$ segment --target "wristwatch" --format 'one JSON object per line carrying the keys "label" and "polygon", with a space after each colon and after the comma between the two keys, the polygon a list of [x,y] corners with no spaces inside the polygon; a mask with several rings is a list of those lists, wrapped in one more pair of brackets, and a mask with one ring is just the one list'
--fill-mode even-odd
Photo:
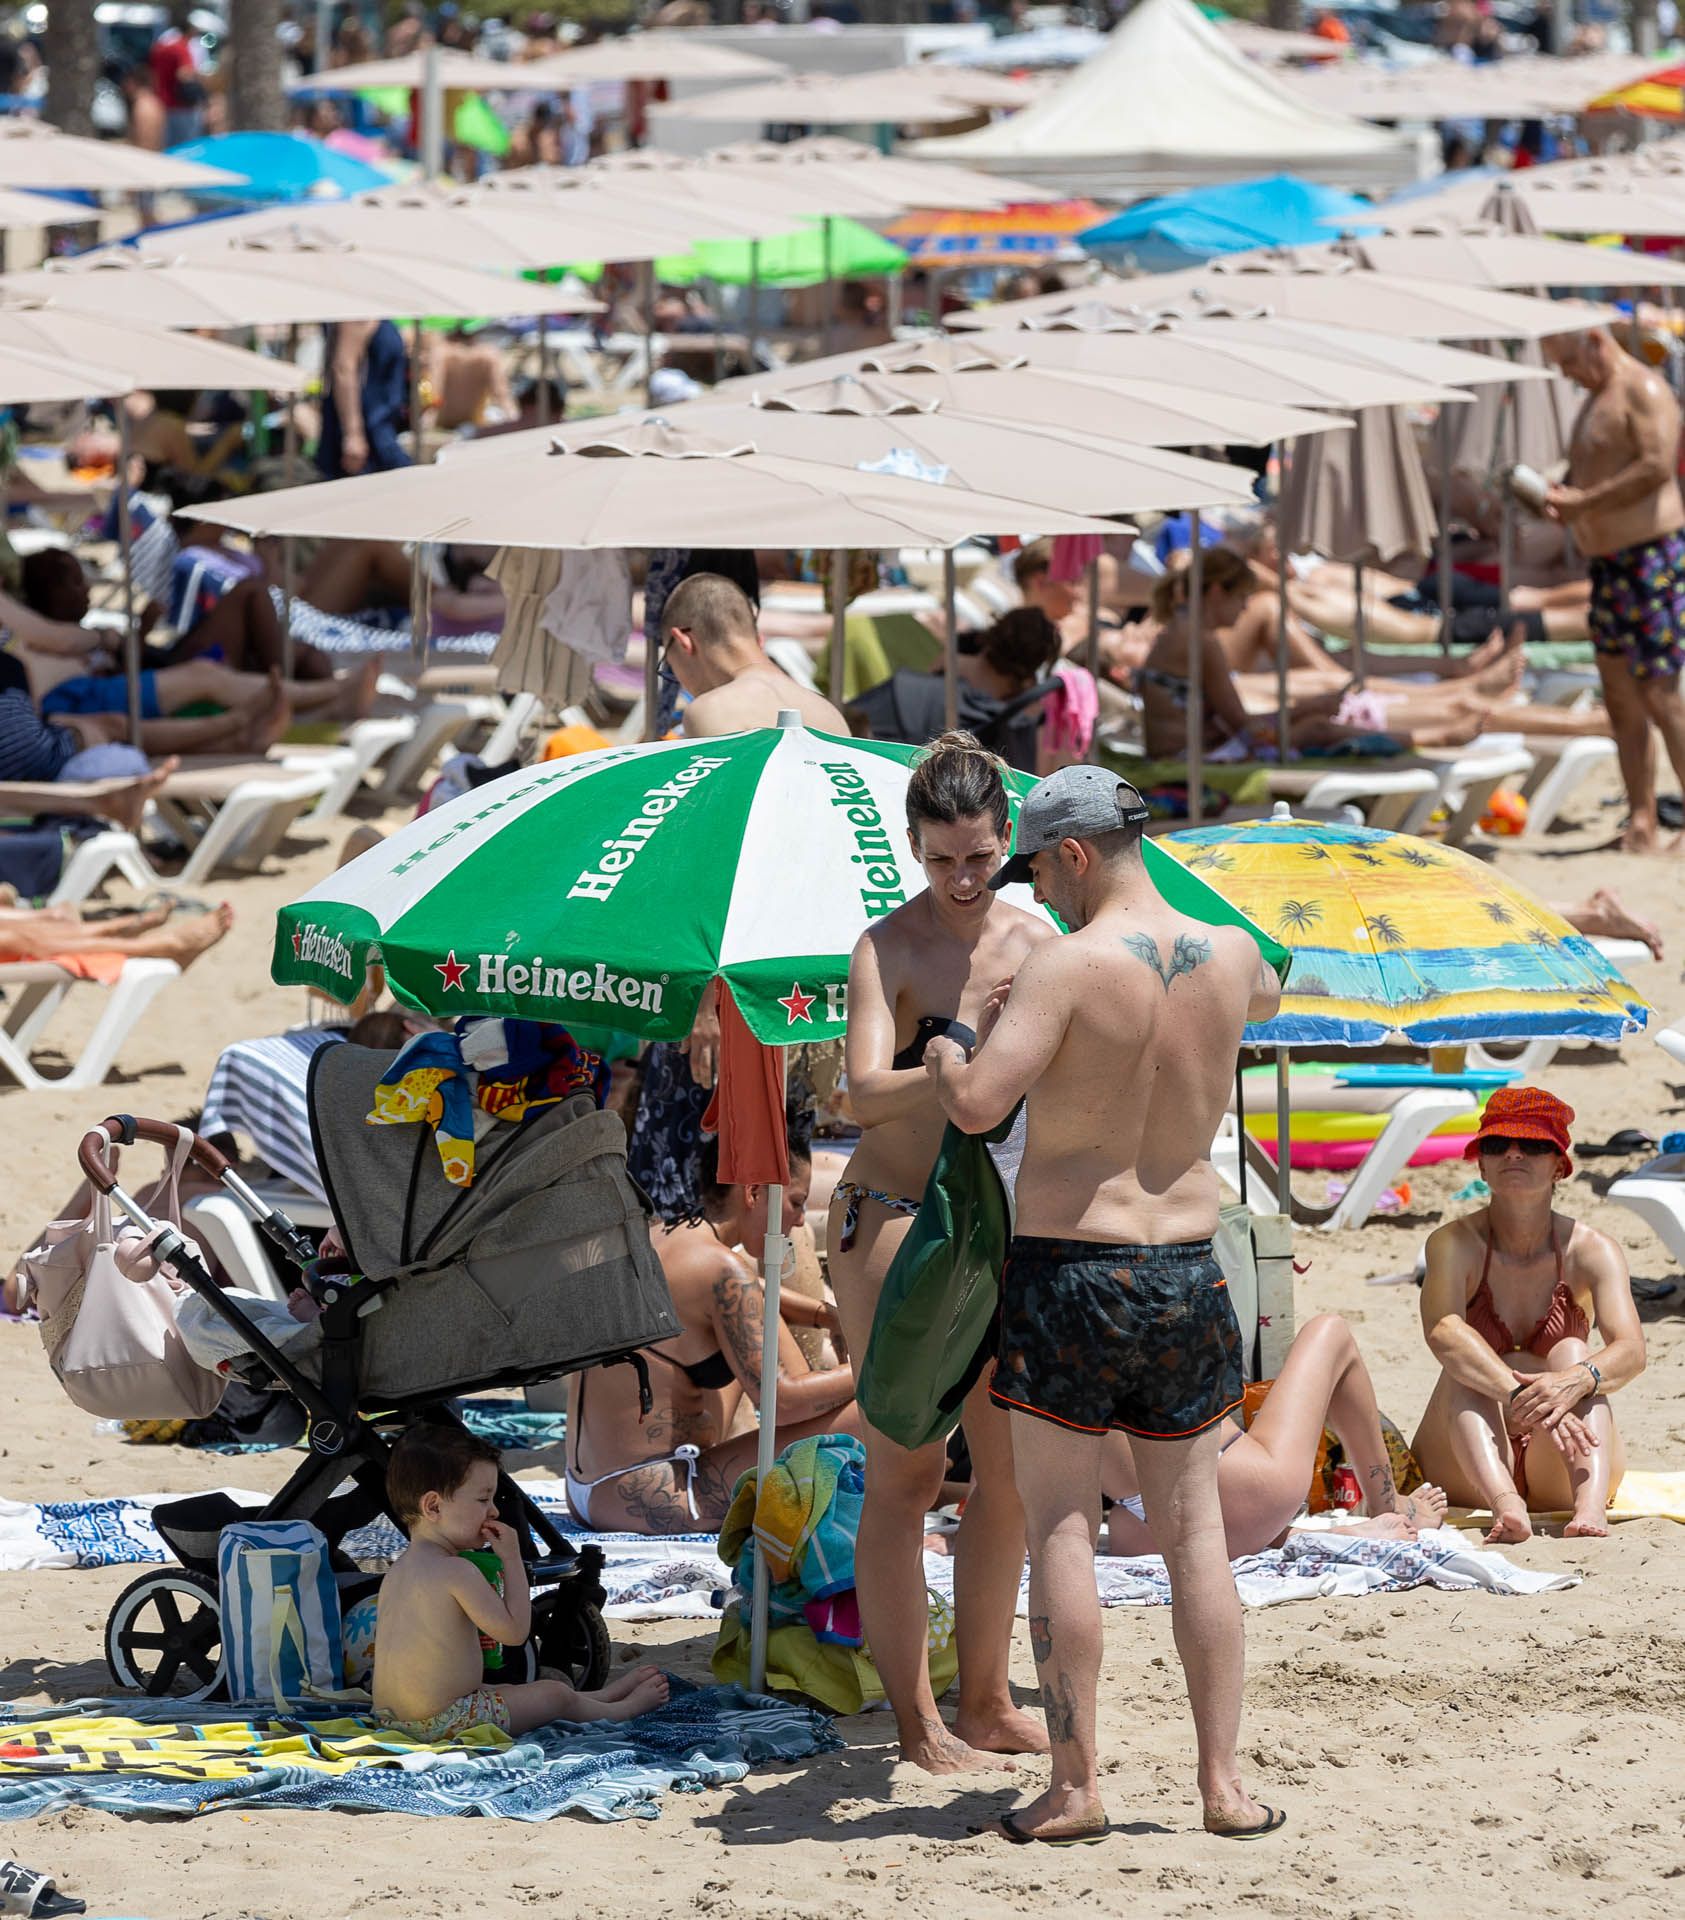
{"label": "wristwatch", "polygon": [[1579,1363],[1591,1376],[1593,1380],[1593,1393],[1602,1392],[1602,1376],[1601,1371],[1595,1363],[1588,1360]]}

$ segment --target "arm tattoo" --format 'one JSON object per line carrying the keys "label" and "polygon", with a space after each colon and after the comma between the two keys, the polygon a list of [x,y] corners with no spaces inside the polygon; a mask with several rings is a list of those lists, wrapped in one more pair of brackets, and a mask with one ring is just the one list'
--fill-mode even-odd
{"label": "arm tattoo", "polygon": [[1043,1684],[1041,1690],[1042,1701],[1050,1740],[1055,1743],[1068,1743],[1074,1739],[1077,1705],[1073,1688],[1068,1674],[1062,1668],[1058,1673],[1056,1685]]}
{"label": "arm tattoo", "polygon": [[1052,1653],[1052,1634],[1049,1616],[1032,1614],[1029,1619],[1030,1640],[1033,1658],[1039,1667],[1047,1662]]}
{"label": "arm tattoo", "polygon": [[734,1269],[719,1276],[712,1287],[716,1322],[729,1361],[746,1385],[753,1383],[753,1392],[759,1394],[764,1322],[753,1287]]}
{"label": "arm tattoo", "polygon": [[1175,938],[1168,964],[1163,960],[1156,939],[1143,932],[1122,937],[1122,944],[1160,979],[1167,994],[1176,976],[1191,973],[1212,956],[1212,942],[1202,937],[1179,933]]}

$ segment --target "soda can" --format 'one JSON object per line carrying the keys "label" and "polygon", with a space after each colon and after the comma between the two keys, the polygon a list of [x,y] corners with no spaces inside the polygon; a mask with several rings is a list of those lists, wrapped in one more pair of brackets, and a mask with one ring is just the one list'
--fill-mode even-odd
{"label": "soda can", "polygon": [[1344,1511],[1356,1511],[1362,1504],[1362,1487],[1355,1470],[1344,1462],[1333,1470],[1331,1492],[1331,1506]]}

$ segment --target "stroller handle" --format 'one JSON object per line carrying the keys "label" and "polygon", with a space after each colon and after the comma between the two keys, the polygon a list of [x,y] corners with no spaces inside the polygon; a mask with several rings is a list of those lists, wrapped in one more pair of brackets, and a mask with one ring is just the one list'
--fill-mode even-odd
{"label": "stroller handle", "polygon": [[[77,1152],[81,1169],[97,1191],[109,1195],[117,1184],[117,1178],[107,1165],[107,1151],[112,1145],[131,1145],[139,1139],[173,1150],[182,1130],[173,1124],[131,1115],[110,1116],[84,1135]],[[231,1169],[226,1156],[204,1139],[194,1134],[189,1156],[208,1176],[220,1182]]]}

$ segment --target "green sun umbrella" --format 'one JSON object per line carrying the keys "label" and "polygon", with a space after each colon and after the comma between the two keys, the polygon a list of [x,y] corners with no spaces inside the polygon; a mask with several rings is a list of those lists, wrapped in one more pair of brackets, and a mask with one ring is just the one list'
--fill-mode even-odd
{"label": "green sun umbrella", "polygon": [[[400,1002],[438,1016],[481,1014],[606,1025],[669,1041],[687,1035],[703,988],[718,975],[730,988],[750,1028],[764,1044],[837,1038],[845,1030],[848,957],[862,930],[924,887],[904,836],[906,787],[920,750],[897,744],[821,735],[792,725],[709,740],[678,740],[601,750],[515,772],[409,824],[279,913],[273,978],[351,1000],[378,960]],[[1176,907],[1211,924],[1244,925],[1278,969],[1287,953],[1201,879],[1148,841],[1143,850],[1157,887]],[[1015,801],[1032,782],[1010,774]],[[1032,907],[1026,888],[1004,896]]]}

